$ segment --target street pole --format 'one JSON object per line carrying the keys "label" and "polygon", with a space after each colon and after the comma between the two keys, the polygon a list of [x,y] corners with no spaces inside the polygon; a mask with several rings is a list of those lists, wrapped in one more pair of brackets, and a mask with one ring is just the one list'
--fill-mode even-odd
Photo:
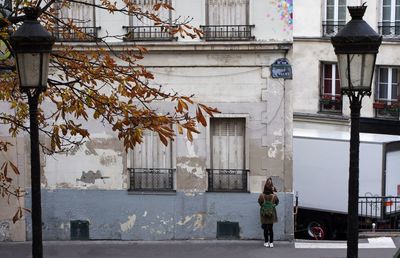
{"label": "street pole", "polygon": [[42,232],[42,219],[41,196],[41,178],[40,163],[39,140],[38,122],[37,119],[38,101],[41,90],[35,90],[27,92],[28,96],[29,111],[30,119],[30,138],[31,160],[31,195],[32,209],[31,213],[32,221],[32,258],[43,258]]}
{"label": "street pole", "polygon": [[347,258],[358,258],[358,206],[359,184],[359,148],[360,142],[359,137],[360,121],[360,116],[361,104],[363,95],[357,94],[349,95],[351,115],[350,151],[349,175],[348,188],[348,206],[347,229]]}

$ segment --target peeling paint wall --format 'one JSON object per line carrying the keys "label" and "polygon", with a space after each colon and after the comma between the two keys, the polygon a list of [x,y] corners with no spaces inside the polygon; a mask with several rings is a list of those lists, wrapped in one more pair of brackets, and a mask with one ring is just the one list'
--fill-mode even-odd
{"label": "peeling paint wall", "polygon": [[[262,239],[262,231],[259,222],[258,194],[238,193],[229,194],[205,193],[179,193],[167,195],[130,195],[125,191],[95,190],[48,190],[43,192],[43,221],[44,225],[43,236],[45,240],[70,240],[70,220],[89,220],[89,233],[90,239],[138,240],[202,239],[216,239],[217,221],[230,221],[240,223],[240,239]],[[288,239],[293,239],[293,221],[285,215],[291,213],[293,198],[292,194],[278,193],[281,203],[277,208],[279,221],[274,227],[275,236],[277,240]],[[28,239],[31,238],[30,226],[31,222],[28,218]]]}
{"label": "peeling paint wall", "polygon": [[46,157],[46,164],[44,168],[44,175],[47,181],[48,188],[54,189],[58,188],[93,189],[121,189],[126,188],[126,176],[123,172],[126,165],[126,155],[121,142],[112,135],[102,135],[101,138],[96,134],[91,137],[92,139],[76,149],[72,152],[66,155],[58,154],[50,157]]}

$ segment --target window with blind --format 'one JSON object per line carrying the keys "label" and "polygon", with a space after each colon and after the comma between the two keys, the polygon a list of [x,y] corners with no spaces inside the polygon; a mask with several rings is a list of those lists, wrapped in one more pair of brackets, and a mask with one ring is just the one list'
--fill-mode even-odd
{"label": "window with blind", "polygon": [[[144,16],[131,15],[129,19],[129,26],[122,27],[125,28],[127,33],[125,39],[127,41],[169,41],[174,39],[174,36],[169,33],[163,26],[155,25],[154,21]],[[153,8],[155,4],[161,3],[165,3],[171,5],[171,0],[132,0],[135,5],[139,6],[144,13],[149,12],[154,12]],[[171,10],[164,8],[160,8],[156,13],[159,18],[163,21],[167,23],[171,24],[172,15]]]}
{"label": "window with blind", "polygon": [[[60,41],[98,41],[98,32],[100,29],[100,27],[96,27],[95,10],[94,3],[95,5],[95,0],[81,0],[80,3],[74,2],[70,2],[66,5],[62,5],[60,1],[57,4],[58,17],[62,25],[58,23],[58,27],[54,34],[56,38]],[[72,21],[77,28],[77,30],[70,28],[68,30],[68,24]]]}
{"label": "window with blind", "polygon": [[340,85],[340,81],[337,64],[327,63],[321,63],[321,86],[320,93],[321,91],[320,100],[320,112],[337,113],[342,113],[342,99]]}
{"label": "window with blind", "polygon": [[211,167],[208,172],[209,191],[247,191],[247,175],[248,171],[245,168],[245,118],[212,118],[210,123],[211,139]]}
{"label": "window with blind", "polygon": [[170,142],[166,147],[160,140],[158,134],[147,130],[143,138],[143,143],[135,146],[133,150],[130,152],[131,158],[130,164],[128,168],[130,175],[130,190],[149,191],[168,191],[173,190],[173,177],[175,170],[172,165],[172,147]]}
{"label": "window with blind", "polygon": [[400,68],[396,67],[378,67],[376,75],[376,84],[375,101],[373,105],[375,112],[376,117],[395,119],[399,119],[399,74]]}
{"label": "window with blind", "polygon": [[326,0],[325,4],[325,20],[323,23],[323,32],[324,36],[332,36],[336,34],[346,23],[346,0]]}
{"label": "window with blind", "polygon": [[206,5],[206,25],[202,27],[204,31],[204,38],[207,40],[250,40],[255,38],[252,35],[252,25],[249,25],[249,0],[207,0]]}
{"label": "window with blind", "polygon": [[387,37],[394,36],[399,36],[400,34],[400,0],[382,0],[382,15],[381,13],[382,20],[378,25],[379,29],[379,33]]}

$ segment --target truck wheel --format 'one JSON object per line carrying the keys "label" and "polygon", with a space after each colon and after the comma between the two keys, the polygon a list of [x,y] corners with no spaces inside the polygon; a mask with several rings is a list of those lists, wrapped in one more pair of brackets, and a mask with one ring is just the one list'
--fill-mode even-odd
{"label": "truck wheel", "polygon": [[317,220],[312,220],[307,223],[307,233],[309,238],[317,240],[324,240],[327,235],[327,228],[325,224],[321,221]]}

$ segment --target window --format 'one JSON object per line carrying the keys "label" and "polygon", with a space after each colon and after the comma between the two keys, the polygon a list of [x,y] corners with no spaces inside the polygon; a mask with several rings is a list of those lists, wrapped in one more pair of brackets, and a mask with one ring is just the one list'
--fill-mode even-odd
{"label": "window", "polygon": [[247,184],[248,170],[245,169],[245,118],[212,118],[210,123],[211,139],[211,169],[208,169],[208,191],[239,191],[243,192],[247,191]]}
{"label": "window", "polygon": [[382,3],[382,21],[379,25],[379,33],[387,37],[400,35],[400,0],[383,0]]}
{"label": "window", "polygon": [[[98,32],[101,27],[96,27],[95,16],[94,0],[81,0],[80,3],[71,2],[67,2],[66,4],[59,2],[57,7],[58,13],[59,23],[58,28],[53,35],[60,41],[98,41]],[[77,28],[77,30],[71,29],[66,28],[71,21]]]}
{"label": "window", "polygon": [[[154,21],[147,18],[147,17],[131,15],[129,19],[129,26],[123,26],[127,33],[125,39],[127,41],[170,41],[174,39],[173,35],[172,35],[163,27],[154,25]],[[171,5],[171,0],[132,0],[134,4],[138,5],[142,10],[144,12],[148,11],[153,13],[153,6],[158,3],[166,3]],[[158,16],[161,20],[171,24],[171,11],[164,8],[160,8],[158,12]]]}
{"label": "window", "polygon": [[207,0],[206,5],[206,10],[207,14],[206,19],[206,26],[200,26],[203,28],[205,40],[250,40],[254,39],[251,29],[255,26],[249,25],[249,0]]}
{"label": "window", "polygon": [[398,89],[399,85],[398,81],[400,68],[388,67],[379,67],[377,71],[375,99],[373,106],[375,110],[376,117],[398,119],[399,117],[399,95],[398,97],[399,89]]}
{"label": "window", "polygon": [[134,147],[134,149],[130,152],[131,158],[131,164],[127,167],[130,175],[130,190],[135,191],[173,191],[173,178],[175,170],[172,165],[172,147],[170,141],[167,147],[160,140],[157,133],[147,131],[143,138],[143,143]]}
{"label": "window", "polygon": [[326,36],[332,36],[334,35],[345,25],[346,21],[346,0],[326,0],[325,20],[323,23],[323,35]]}
{"label": "window", "polygon": [[320,112],[341,113],[342,111],[342,99],[340,85],[340,81],[339,77],[338,68],[336,64],[323,63],[321,71],[321,85],[320,108]]}

